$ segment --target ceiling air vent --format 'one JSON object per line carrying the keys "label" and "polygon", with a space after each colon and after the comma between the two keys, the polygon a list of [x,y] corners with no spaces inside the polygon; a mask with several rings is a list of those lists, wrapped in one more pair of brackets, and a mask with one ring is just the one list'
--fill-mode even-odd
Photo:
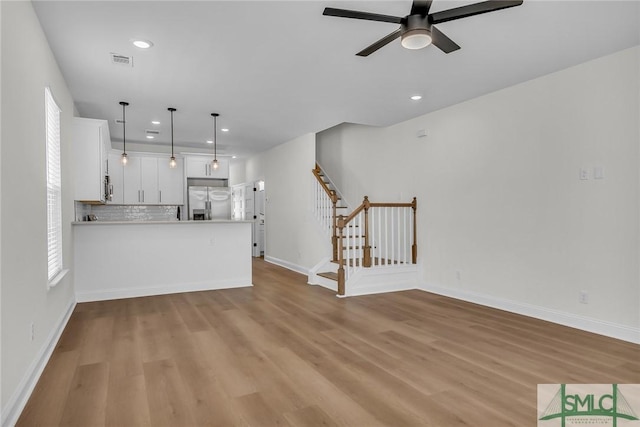
{"label": "ceiling air vent", "polygon": [[133,57],[131,56],[127,56],[114,53],[111,53],[111,62],[114,64],[128,66],[133,67]]}
{"label": "ceiling air vent", "polygon": [[161,133],[157,130],[145,129],[146,135],[151,135],[155,136],[160,134]]}

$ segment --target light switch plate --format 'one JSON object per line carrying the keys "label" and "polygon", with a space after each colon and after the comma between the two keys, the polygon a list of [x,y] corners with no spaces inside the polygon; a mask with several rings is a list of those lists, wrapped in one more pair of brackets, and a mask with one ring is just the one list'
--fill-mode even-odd
{"label": "light switch plate", "polygon": [[579,174],[580,180],[588,180],[589,178],[589,170],[586,168],[580,168]]}
{"label": "light switch plate", "polygon": [[604,167],[600,166],[596,166],[598,167],[594,167],[594,179],[604,179]]}

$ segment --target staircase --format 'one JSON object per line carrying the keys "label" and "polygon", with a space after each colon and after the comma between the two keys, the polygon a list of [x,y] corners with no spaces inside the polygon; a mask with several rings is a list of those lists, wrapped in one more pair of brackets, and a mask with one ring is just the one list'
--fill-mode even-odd
{"label": "staircase", "polygon": [[331,255],[316,265],[309,274],[309,283],[324,286],[337,292],[338,296],[350,296],[402,290],[415,288],[418,279],[417,275],[416,214],[417,202],[415,198],[409,203],[371,203],[366,195],[361,205],[352,210],[345,203],[338,190],[321,168],[318,164],[312,171],[314,178],[314,212],[323,231],[331,241]]}

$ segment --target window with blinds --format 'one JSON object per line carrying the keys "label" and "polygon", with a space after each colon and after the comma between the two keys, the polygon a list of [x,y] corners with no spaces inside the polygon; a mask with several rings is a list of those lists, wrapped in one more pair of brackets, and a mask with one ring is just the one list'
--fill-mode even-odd
{"label": "window with blinds", "polygon": [[48,280],[51,284],[63,271],[62,244],[62,200],[60,154],[60,109],[54,100],[49,88],[45,88],[46,128],[47,209],[47,231],[48,253]]}

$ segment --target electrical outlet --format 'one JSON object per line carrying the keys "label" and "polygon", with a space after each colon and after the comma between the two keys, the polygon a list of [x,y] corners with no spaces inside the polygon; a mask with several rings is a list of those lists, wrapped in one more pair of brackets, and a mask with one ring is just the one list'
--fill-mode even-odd
{"label": "electrical outlet", "polygon": [[31,322],[30,327],[30,340],[33,341],[34,341],[35,335],[35,326],[34,322]]}
{"label": "electrical outlet", "polygon": [[210,238],[209,242],[210,246],[215,246],[215,240],[214,238]]}
{"label": "electrical outlet", "polygon": [[461,274],[460,270],[456,270],[456,278],[459,282],[461,279]]}
{"label": "electrical outlet", "polygon": [[587,291],[583,290],[579,292],[579,302],[583,304],[588,304],[589,300],[589,296]]}

